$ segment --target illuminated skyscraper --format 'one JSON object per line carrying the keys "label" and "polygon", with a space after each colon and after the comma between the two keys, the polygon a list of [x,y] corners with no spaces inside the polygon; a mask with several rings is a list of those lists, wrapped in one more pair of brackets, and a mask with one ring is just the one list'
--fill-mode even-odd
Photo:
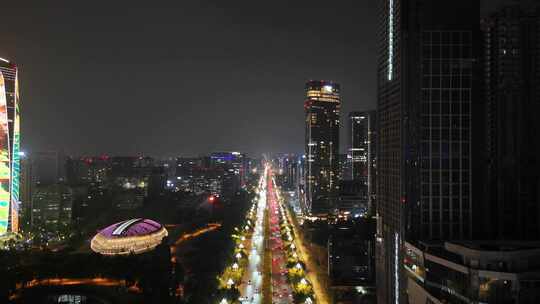
{"label": "illuminated skyscraper", "polygon": [[[387,0],[380,2],[378,77],[378,108],[377,209],[378,214],[376,255],[377,261],[377,303],[386,304],[407,303],[407,294],[412,295],[414,291],[407,292],[405,272],[403,265],[403,250],[405,242],[412,244],[422,241],[468,239],[472,236],[472,143],[472,118],[479,99],[479,88],[477,75],[480,40],[480,1],[470,0],[444,1],[440,0]],[[445,292],[446,285],[436,291]]]}
{"label": "illuminated skyscraper", "polygon": [[20,123],[19,100],[17,73],[17,66],[4,59],[0,58],[0,235],[10,231],[16,233],[19,229],[19,185],[20,163],[19,157],[20,149]]}
{"label": "illuminated skyscraper", "polygon": [[305,180],[306,184],[305,203],[308,211],[314,215],[323,215],[327,214],[336,195],[339,187],[338,179],[339,171],[339,149],[340,107],[341,103],[340,98],[340,85],[329,81],[309,81],[306,85],[306,100],[304,105],[306,116],[305,134],[306,176]]}
{"label": "illuminated skyscraper", "polygon": [[298,161],[299,157],[295,154],[279,154],[273,157],[273,161],[277,169],[277,180],[280,184],[284,191],[294,191],[298,185],[298,176],[299,166]]}
{"label": "illuminated skyscraper", "polygon": [[348,133],[347,170],[345,179],[360,181],[363,185],[367,186],[370,200],[370,206],[374,206],[376,178],[376,111],[368,111],[364,112],[350,112],[347,124]]}

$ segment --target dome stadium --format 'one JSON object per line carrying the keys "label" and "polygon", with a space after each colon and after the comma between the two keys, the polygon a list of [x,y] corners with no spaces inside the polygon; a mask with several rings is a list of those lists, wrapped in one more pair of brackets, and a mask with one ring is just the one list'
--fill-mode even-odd
{"label": "dome stadium", "polygon": [[168,235],[167,230],[160,224],[152,220],[137,218],[113,224],[103,229],[91,239],[91,249],[95,252],[105,255],[119,255],[138,254],[150,251],[160,244],[163,238]]}

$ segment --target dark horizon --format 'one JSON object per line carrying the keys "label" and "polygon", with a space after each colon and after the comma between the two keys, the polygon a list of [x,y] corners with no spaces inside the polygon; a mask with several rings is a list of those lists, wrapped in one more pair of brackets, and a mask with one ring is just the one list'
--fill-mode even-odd
{"label": "dark horizon", "polygon": [[[255,4],[245,1],[227,4],[204,1],[199,4],[176,3],[173,7],[124,7],[120,5],[71,4],[69,8],[11,8],[1,22],[12,31],[5,33],[0,57],[5,57],[17,64],[20,72],[23,148],[31,151],[64,149],[67,154],[131,154],[140,153],[160,156],[193,155],[222,150],[239,150],[255,155],[265,152],[302,152],[304,84],[309,79],[332,79],[343,86],[343,112],[375,108],[375,35],[371,29],[376,20],[367,4],[336,3],[332,8],[322,1],[289,3]],[[363,37],[363,41],[350,38],[354,36]]]}

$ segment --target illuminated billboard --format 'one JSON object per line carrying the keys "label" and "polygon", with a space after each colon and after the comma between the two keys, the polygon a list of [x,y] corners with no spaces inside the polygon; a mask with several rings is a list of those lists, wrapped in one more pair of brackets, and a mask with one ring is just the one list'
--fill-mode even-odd
{"label": "illuminated billboard", "polygon": [[10,181],[11,175],[10,168],[9,145],[8,118],[5,84],[3,75],[0,71],[0,235],[6,233],[8,228],[10,208]]}

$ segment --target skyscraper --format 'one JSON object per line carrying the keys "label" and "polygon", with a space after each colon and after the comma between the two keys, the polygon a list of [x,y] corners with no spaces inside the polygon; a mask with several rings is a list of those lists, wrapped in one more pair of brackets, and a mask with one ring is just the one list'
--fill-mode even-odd
{"label": "skyscraper", "polygon": [[53,150],[49,151],[39,151],[32,154],[33,170],[33,177],[37,185],[38,184],[45,185],[49,185],[54,184],[62,180],[62,172],[64,165],[66,161],[61,155],[58,151]]}
{"label": "skyscraper", "polygon": [[298,180],[299,164],[298,162],[299,156],[295,154],[279,154],[274,157],[274,161],[278,170],[278,173],[276,177],[279,181],[282,188],[286,191],[296,191],[298,184]]}
{"label": "skyscraper", "polygon": [[456,1],[426,0],[389,0],[381,2],[378,69],[378,116],[379,122],[377,169],[377,197],[378,225],[377,233],[378,303],[405,303],[403,267],[403,245],[405,241],[413,243],[421,240],[470,238],[472,233],[471,166],[471,106],[473,100],[478,100],[479,87],[473,75],[478,66],[479,28],[479,1],[461,0]]}
{"label": "skyscraper", "polygon": [[20,123],[19,100],[17,69],[16,65],[0,57],[0,236],[8,231],[15,232],[19,231],[19,185],[20,163],[19,157],[20,147]]}
{"label": "skyscraper", "polygon": [[338,183],[339,167],[339,147],[340,107],[341,103],[340,98],[340,86],[330,81],[309,81],[306,85],[306,100],[304,104],[305,112],[305,134],[306,176],[305,180],[306,184],[305,201],[308,212],[314,215],[323,215],[327,214],[330,207],[339,187]]}
{"label": "skyscraper", "polygon": [[32,162],[29,156],[21,152],[20,165],[21,170],[20,179],[20,207],[19,214],[21,219],[20,224],[21,229],[25,229],[30,227],[31,215],[32,195],[32,191],[34,184],[34,180],[32,174]]}
{"label": "skyscraper", "polygon": [[370,203],[371,207],[375,198],[376,156],[376,111],[367,111],[365,112],[350,112],[347,124],[348,138],[347,159],[349,163],[347,165],[347,174],[346,179],[359,181],[368,187],[368,191],[370,199]]}
{"label": "skyscraper", "polygon": [[[48,225],[57,225],[61,224],[66,225],[72,221],[72,217],[73,199],[74,197],[72,188],[64,184],[56,183],[58,184],[46,185],[36,185],[32,198],[31,223],[32,226]],[[125,203],[121,200],[114,203],[118,204]]]}
{"label": "skyscraper", "polygon": [[357,180],[367,185],[367,169],[368,137],[368,120],[364,112],[350,112],[348,118],[347,124],[348,140],[348,145],[347,149],[348,155],[348,161],[350,162],[348,175],[345,179],[353,180]]}
{"label": "skyscraper", "polygon": [[483,21],[483,29],[485,45],[484,68],[484,75],[486,95],[486,150],[488,168],[486,174],[486,202],[481,214],[484,221],[482,233],[492,238],[505,239],[536,240],[540,239],[540,193],[538,189],[540,185],[540,121],[537,116],[540,111],[540,51],[540,38],[539,34],[540,16],[538,11],[528,12],[516,4],[502,8]]}

